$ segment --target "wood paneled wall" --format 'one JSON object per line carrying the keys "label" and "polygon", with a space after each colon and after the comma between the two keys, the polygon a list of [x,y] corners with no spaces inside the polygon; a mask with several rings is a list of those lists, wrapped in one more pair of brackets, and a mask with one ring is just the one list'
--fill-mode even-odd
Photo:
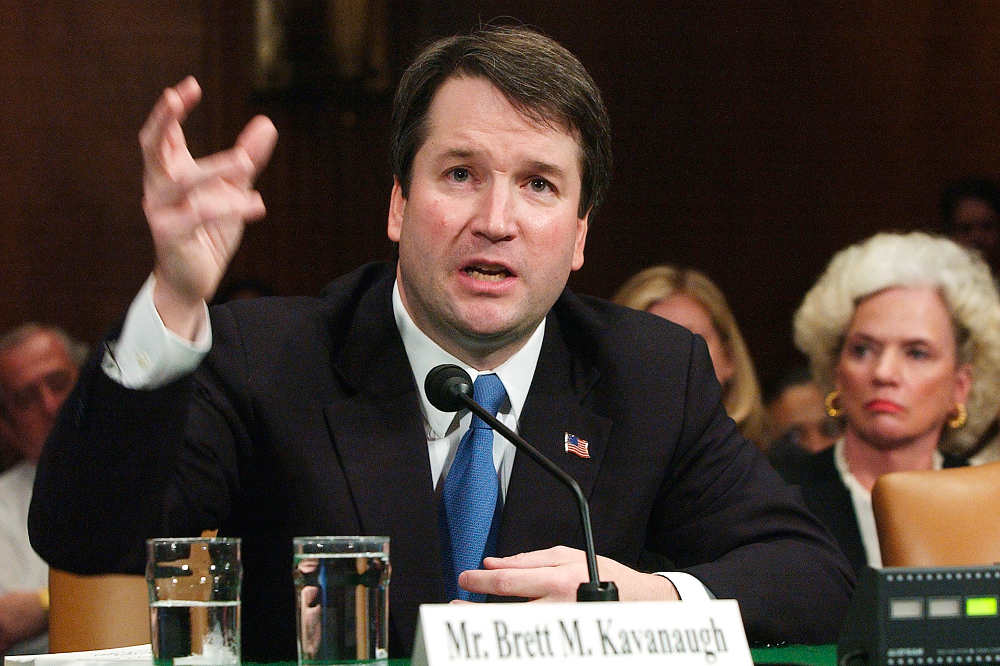
{"label": "wood paneled wall", "polygon": [[[460,29],[497,16],[514,16],[553,35],[581,57],[601,86],[615,126],[616,172],[610,199],[593,220],[585,267],[571,281],[577,290],[607,297],[633,272],[660,261],[696,266],[710,274],[727,294],[766,380],[792,358],[789,317],[834,250],[883,228],[914,228],[933,223],[940,185],[959,174],[1000,174],[996,93],[1000,86],[1000,12],[987,0],[950,5],[922,0],[891,8],[876,2],[616,2],[586,1],[443,3],[426,0],[395,0],[389,3],[394,71],[433,35]],[[329,278],[367,259],[389,256],[384,230],[390,179],[387,154],[388,99],[346,105],[339,100],[261,99],[252,96],[252,1],[228,0],[78,3],[70,0],[0,1],[4,27],[0,34],[0,82],[3,92],[0,246],[0,329],[28,319],[52,321],[93,342],[119,317],[151,266],[152,254],[141,213],[140,165],[135,135],[161,88],[193,72],[205,87],[205,101],[186,126],[192,143],[201,152],[226,146],[253,113],[268,113],[280,129],[279,147],[260,184],[270,211],[268,219],[250,228],[230,275],[261,277],[282,293],[316,293]]]}

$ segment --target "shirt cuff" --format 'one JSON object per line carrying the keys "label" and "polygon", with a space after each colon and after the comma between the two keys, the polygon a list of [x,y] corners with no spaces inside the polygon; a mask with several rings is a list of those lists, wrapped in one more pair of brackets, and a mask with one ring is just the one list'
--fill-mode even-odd
{"label": "shirt cuff", "polygon": [[203,321],[193,342],[189,342],[167,329],[156,310],[153,298],[155,278],[151,273],[130,306],[119,339],[108,343],[101,367],[109,378],[128,388],[137,389],[153,389],[169,383],[195,370],[211,347],[212,339],[207,307],[204,306]]}
{"label": "shirt cuff", "polygon": [[689,574],[681,572],[655,572],[655,574],[667,578],[674,586],[680,599],[686,601],[709,600],[715,598],[713,594],[695,577]]}

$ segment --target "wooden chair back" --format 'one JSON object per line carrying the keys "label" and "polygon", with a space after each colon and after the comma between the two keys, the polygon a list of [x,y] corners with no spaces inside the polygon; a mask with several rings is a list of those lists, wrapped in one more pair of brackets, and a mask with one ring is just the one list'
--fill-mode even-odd
{"label": "wooden chair back", "polygon": [[50,609],[49,614],[49,652],[67,652],[111,648],[150,643],[150,625],[147,587],[144,576],[121,574],[80,575],[50,567],[49,574]]}
{"label": "wooden chair back", "polygon": [[986,565],[1000,562],[1000,462],[978,466],[929,471],[909,471],[886,474],[878,479],[873,489],[872,499],[883,565],[915,567],[928,566],[963,566]]}

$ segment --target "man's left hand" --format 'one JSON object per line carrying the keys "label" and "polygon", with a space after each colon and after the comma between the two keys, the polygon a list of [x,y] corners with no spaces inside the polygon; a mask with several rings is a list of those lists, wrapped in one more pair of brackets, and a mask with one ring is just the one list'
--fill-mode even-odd
{"label": "man's left hand", "polygon": [[[575,601],[578,584],[590,580],[584,551],[562,546],[557,546],[549,549],[528,552],[504,558],[485,557],[482,570],[469,570],[460,574],[458,581],[461,587],[471,592],[508,597],[519,597],[540,601]],[[598,556],[598,569],[601,580],[613,582],[618,586],[621,601],[655,600],[666,601],[679,599],[676,589],[668,579],[658,575],[638,572],[608,558]]]}

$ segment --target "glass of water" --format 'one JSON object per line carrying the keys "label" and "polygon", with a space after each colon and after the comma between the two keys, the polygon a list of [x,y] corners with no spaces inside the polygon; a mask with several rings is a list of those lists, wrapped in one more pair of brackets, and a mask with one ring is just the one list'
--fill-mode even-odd
{"label": "glass of water", "polygon": [[389,554],[389,536],[314,536],[293,538],[293,575],[296,598],[297,632],[299,665],[328,664],[355,660],[383,661],[387,659],[388,623],[388,589],[390,577]]}
{"label": "glass of water", "polygon": [[240,640],[240,592],[242,576],[240,538],[157,538],[147,540],[147,559],[146,576],[149,592],[151,623],[151,642],[155,664],[159,666],[178,664],[239,664],[241,659]]}

